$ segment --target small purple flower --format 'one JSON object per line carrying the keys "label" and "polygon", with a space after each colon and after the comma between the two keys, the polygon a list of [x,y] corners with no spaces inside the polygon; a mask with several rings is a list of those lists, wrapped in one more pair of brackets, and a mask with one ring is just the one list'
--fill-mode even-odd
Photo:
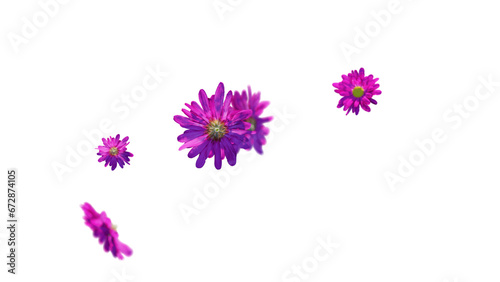
{"label": "small purple flower", "polygon": [[269,117],[261,118],[260,116],[263,112],[265,108],[269,105],[269,101],[260,101],[260,91],[253,95],[249,85],[248,88],[248,97],[246,90],[243,90],[241,95],[237,90],[232,100],[232,106],[237,110],[245,110],[249,109],[252,110],[252,115],[245,121],[253,125],[248,130],[245,135],[246,138],[242,145],[242,148],[249,150],[253,147],[259,154],[263,154],[262,146],[266,144],[265,136],[269,134],[269,128],[265,127],[263,124],[272,120],[274,117]]}
{"label": "small purple flower", "polygon": [[85,220],[85,224],[92,229],[94,237],[99,238],[99,243],[104,244],[104,248],[105,252],[111,251],[112,255],[117,258],[121,260],[124,258],[123,255],[128,256],[132,256],[132,249],[125,244],[119,241],[118,236],[119,236],[116,230],[116,226],[112,225],[111,220],[109,219],[104,211],[99,214],[95,210],[89,203],[84,203],[81,207],[85,214],[83,218]]}
{"label": "small purple flower", "polygon": [[347,111],[346,116],[351,111],[358,115],[360,106],[364,111],[370,112],[371,110],[369,106],[371,103],[376,105],[377,101],[371,98],[375,95],[379,95],[383,92],[377,89],[380,85],[375,83],[380,79],[378,78],[374,79],[373,75],[365,76],[364,68],[362,68],[358,71],[354,70],[346,76],[347,75],[342,75],[342,82],[331,84],[336,88],[335,92],[340,94],[342,97],[339,102],[337,108],[341,108],[343,105],[343,110]]}
{"label": "small purple flower", "polygon": [[126,146],[131,142],[127,142],[129,138],[128,136],[121,140],[119,133],[115,138],[111,137],[106,139],[102,138],[104,146],[98,146],[99,152],[96,154],[102,156],[98,159],[98,163],[99,162],[105,161],[105,168],[110,164],[113,171],[117,166],[118,163],[122,169],[125,163],[130,165],[130,161],[129,157],[133,157],[133,153],[127,152]]}
{"label": "small purple flower", "polygon": [[185,104],[189,110],[182,109],[183,113],[188,117],[178,115],[174,116],[174,120],[182,127],[187,129],[184,133],[178,136],[178,141],[184,143],[179,150],[187,148],[191,148],[188,154],[189,159],[198,156],[195,167],[200,168],[204,166],[206,159],[215,156],[214,162],[216,169],[222,168],[222,159],[226,158],[229,165],[234,166],[236,163],[236,157],[240,147],[245,139],[244,135],[251,126],[251,124],[243,121],[249,118],[252,114],[250,110],[238,111],[230,108],[232,97],[232,91],[229,91],[224,100],[224,86],[222,82],[218,86],[215,94],[209,98],[202,88],[199,92],[199,99],[201,106],[194,101],[190,104]]}

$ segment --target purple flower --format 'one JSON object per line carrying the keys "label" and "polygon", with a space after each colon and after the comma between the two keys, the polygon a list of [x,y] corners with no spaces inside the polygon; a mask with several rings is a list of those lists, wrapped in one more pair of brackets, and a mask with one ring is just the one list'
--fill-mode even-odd
{"label": "purple flower", "polygon": [[99,238],[99,243],[104,244],[104,248],[105,252],[111,251],[112,255],[117,258],[121,260],[124,258],[123,255],[130,256],[132,255],[132,249],[125,244],[119,241],[118,236],[119,236],[116,230],[116,226],[112,225],[111,220],[109,219],[104,211],[99,214],[95,210],[89,203],[84,203],[81,207],[85,214],[83,218],[85,220],[85,224],[92,229],[94,237]]}
{"label": "purple flower", "polygon": [[119,133],[115,138],[111,137],[106,139],[102,138],[104,146],[98,146],[99,152],[96,154],[102,156],[97,160],[100,162],[105,161],[105,167],[111,164],[111,169],[114,171],[118,163],[122,169],[125,163],[130,165],[130,161],[129,157],[133,157],[133,153],[127,152],[126,146],[131,142],[127,142],[129,138],[128,136],[121,140]]}
{"label": "purple flower", "polygon": [[251,124],[251,126],[245,134],[246,138],[242,145],[242,149],[250,150],[253,146],[259,154],[263,154],[262,146],[266,144],[265,136],[269,134],[269,128],[265,127],[263,124],[272,120],[274,117],[269,117],[261,118],[260,116],[263,112],[265,108],[269,105],[269,101],[260,101],[260,91],[253,95],[249,85],[248,88],[248,97],[246,92],[244,89],[241,94],[236,90],[232,102],[232,106],[237,110],[246,110],[250,109],[252,111],[252,115],[245,121]]}
{"label": "purple flower", "polygon": [[195,167],[200,168],[204,166],[206,159],[215,156],[214,164],[217,169],[220,169],[222,165],[222,159],[227,158],[228,164],[232,166],[236,164],[236,158],[238,151],[245,139],[244,135],[251,126],[251,124],[243,121],[251,117],[251,110],[240,111],[230,108],[233,93],[229,91],[224,100],[224,86],[222,82],[218,86],[215,94],[208,98],[203,88],[199,92],[199,99],[201,106],[196,102],[188,103],[185,104],[189,110],[183,109],[182,111],[187,117],[178,115],[174,116],[174,120],[182,127],[187,129],[184,133],[178,136],[178,141],[184,143],[179,150],[187,148],[191,148],[188,154],[189,159],[198,156]]}
{"label": "purple flower", "polygon": [[373,74],[365,77],[364,67],[359,70],[360,71],[354,70],[346,76],[347,75],[342,75],[342,82],[332,84],[336,89],[334,91],[344,97],[340,98],[337,108],[345,107],[342,110],[347,111],[346,115],[352,110],[357,116],[359,112],[359,105],[364,111],[371,112],[370,103],[377,105],[377,100],[372,99],[373,95],[380,95],[382,92],[378,90],[379,84],[375,84],[380,78],[373,78]]}

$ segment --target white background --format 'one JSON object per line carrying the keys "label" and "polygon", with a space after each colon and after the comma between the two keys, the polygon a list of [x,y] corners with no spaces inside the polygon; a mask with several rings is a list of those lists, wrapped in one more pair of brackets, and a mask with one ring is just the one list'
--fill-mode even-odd
{"label": "white background", "polygon": [[[389,1],[233,1],[234,7],[220,17],[211,0],[183,1],[69,1],[33,36],[15,49],[8,38],[14,33],[22,37],[23,17],[30,19],[42,10],[37,1],[2,1],[0,5],[0,106],[2,183],[6,183],[7,168],[19,169],[19,226],[18,277],[6,273],[6,228],[0,230],[1,281],[284,281],[282,275],[312,255],[320,238],[331,238],[341,246],[305,280],[290,276],[288,281],[419,281],[498,281],[500,259],[499,124],[500,87],[457,125],[442,118],[447,111],[474,94],[480,76],[500,82],[499,6],[493,1],[400,1],[400,11],[349,61],[340,48],[342,42],[353,45],[357,27],[363,30],[373,19],[372,13],[387,9]],[[191,205],[196,193],[214,181],[210,174],[216,171],[211,160],[200,170],[175,139],[184,130],[172,120],[186,102],[196,100],[200,87],[212,94],[221,80],[228,90],[242,90],[248,85],[262,92],[262,98],[272,103],[263,115],[275,115],[271,130],[273,135],[260,157],[253,152],[242,152],[228,185],[187,223],[178,207]],[[95,149],[58,180],[52,164],[66,164],[67,151],[86,139],[82,131],[98,129],[100,122],[109,117],[115,128],[101,137],[119,134],[130,137],[131,165],[115,171],[98,163]],[[339,98],[331,84],[341,80],[341,75],[362,67],[379,79],[382,94],[370,113],[362,111],[356,116],[336,108]],[[135,253],[121,262],[105,252],[83,222],[80,205],[88,200],[98,211],[105,210],[117,227],[121,238]],[[401,160],[418,149],[414,141],[428,138],[440,127],[447,137],[413,173],[391,190],[384,176],[387,171],[396,173]],[[170,75],[124,118],[111,105],[126,95],[148,75],[146,68],[158,66]],[[0,218],[6,218],[6,189],[1,190]],[[131,277],[120,280],[115,275],[124,271]],[[284,119],[276,117],[276,112],[289,113]],[[227,174],[226,161],[220,173]]]}

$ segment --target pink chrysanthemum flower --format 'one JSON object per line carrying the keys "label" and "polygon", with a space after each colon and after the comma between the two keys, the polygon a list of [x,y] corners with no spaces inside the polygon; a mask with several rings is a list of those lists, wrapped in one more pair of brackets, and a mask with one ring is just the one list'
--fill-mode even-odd
{"label": "pink chrysanthemum flower", "polygon": [[371,110],[369,106],[372,102],[375,106],[378,102],[372,98],[375,95],[380,95],[382,92],[378,90],[379,84],[375,84],[380,78],[373,78],[373,74],[365,77],[364,67],[359,70],[360,71],[354,70],[346,76],[347,75],[342,75],[342,82],[331,84],[336,88],[335,92],[340,94],[342,97],[339,102],[337,108],[341,108],[343,105],[343,110],[347,111],[346,116],[351,111],[358,115],[360,106],[364,111],[370,112]]}
{"label": "pink chrysanthemum flower", "polygon": [[260,116],[263,112],[265,108],[269,105],[269,101],[260,101],[260,91],[253,95],[249,85],[248,88],[248,97],[246,90],[243,90],[241,95],[237,90],[232,100],[232,106],[237,110],[245,110],[249,109],[252,110],[252,116],[245,121],[253,125],[248,130],[245,135],[246,138],[242,145],[242,148],[249,150],[253,147],[259,154],[263,154],[262,146],[266,144],[265,136],[269,134],[269,128],[265,127],[263,124],[271,121],[273,117],[269,117],[261,118]]}
{"label": "pink chrysanthemum flower", "polygon": [[104,146],[98,146],[99,152],[96,154],[102,156],[97,160],[100,162],[105,161],[105,168],[110,164],[113,171],[117,167],[117,163],[122,169],[125,163],[130,165],[130,161],[129,157],[133,157],[133,153],[127,152],[126,146],[131,142],[127,142],[129,138],[128,136],[121,140],[119,133],[115,138],[111,137],[106,139],[102,138]]}
{"label": "pink chrysanthemum flower", "polygon": [[232,166],[236,164],[236,157],[240,147],[245,138],[244,135],[251,126],[251,124],[244,121],[250,117],[252,113],[250,110],[239,111],[230,108],[232,97],[232,91],[229,91],[224,100],[224,85],[220,82],[214,95],[209,98],[202,88],[199,92],[199,99],[201,106],[196,102],[188,103],[185,104],[190,110],[182,109],[183,113],[188,117],[178,115],[174,116],[174,121],[178,123],[182,127],[188,129],[182,134],[178,136],[178,141],[184,143],[179,150],[187,148],[191,148],[188,154],[189,159],[199,155],[195,167],[200,168],[204,166],[206,159],[215,156],[214,162],[216,169],[220,169],[222,165],[222,159],[227,158],[228,164]]}
{"label": "pink chrysanthemum flower", "polygon": [[125,244],[119,241],[118,236],[119,236],[116,230],[116,226],[112,225],[111,220],[109,219],[104,211],[99,214],[95,210],[89,203],[84,203],[81,207],[85,214],[83,218],[87,226],[92,229],[94,237],[99,238],[99,243],[103,245],[105,252],[111,251],[112,255],[117,258],[121,260],[124,258],[123,255],[128,256],[132,256],[132,249]]}

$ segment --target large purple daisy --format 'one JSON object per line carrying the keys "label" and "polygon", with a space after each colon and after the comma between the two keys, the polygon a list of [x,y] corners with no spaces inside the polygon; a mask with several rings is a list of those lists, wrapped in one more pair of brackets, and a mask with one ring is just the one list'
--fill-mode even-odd
{"label": "large purple daisy", "polygon": [[102,138],[104,146],[98,146],[99,152],[96,154],[102,156],[97,160],[100,162],[105,161],[105,167],[111,164],[111,169],[114,171],[118,163],[122,169],[125,163],[130,165],[130,161],[129,157],[133,157],[133,153],[127,152],[126,146],[131,142],[127,142],[129,138],[128,136],[121,140],[119,133],[115,138],[111,137],[106,139]]}
{"label": "large purple daisy", "polygon": [[232,101],[232,106],[237,110],[245,110],[249,109],[252,111],[252,115],[245,121],[251,124],[251,126],[247,131],[245,135],[246,138],[242,145],[242,148],[249,150],[253,147],[259,154],[263,154],[262,146],[266,144],[265,136],[269,134],[269,128],[265,127],[263,124],[272,120],[273,116],[262,118],[260,116],[269,104],[269,101],[260,101],[260,91],[253,95],[250,86],[248,87],[248,97],[246,90],[243,90],[241,96],[238,91],[236,91]]}
{"label": "large purple daisy", "polygon": [[378,102],[372,98],[375,95],[379,95],[383,92],[377,89],[380,85],[375,83],[380,79],[378,78],[373,79],[373,75],[365,76],[364,68],[362,68],[358,71],[354,70],[346,76],[347,75],[342,75],[342,82],[331,84],[336,88],[335,92],[340,94],[342,97],[339,102],[337,108],[341,108],[343,105],[343,110],[347,111],[346,116],[351,111],[358,115],[360,106],[364,111],[370,112],[371,110],[369,106],[372,102],[375,106]]}
{"label": "large purple daisy", "polygon": [[85,214],[83,218],[87,226],[92,229],[94,237],[99,238],[99,243],[103,245],[105,252],[111,251],[112,255],[117,258],[121,260],[124,258],[123,255],[128,256],[132,256],[132,249],[125,244],[119,241],[118,236],[119,236],[116,230],[116,226],[112,225],[111,220],[109,219],[104,211],[99,214],[95,210],[89,203],[84,203],[81,207]]}
{"label": "large purple daisy", "polygon": [[224,86],[222,82],[218,85],[216,93],[209,98],[202,88],[199,92],[199,99],[201,106],[194,100],[191,104],[185,103],[189,110],[183,109],[182,111],[187,117],[178,115],[174,116],[174,121],[178,123],[182,127],[187,129],[184,133],[178,136],[178,141],[184,143],[179,150],[187,148],[191,148],[188,154],[189,159],[198,156],[196,167],[200,168],[204,166],[206,159],[215,156],[214,164],[217,169],[221,168],[223,159],[227,157],[228,164],[232,166],[236,164],[236,156],[241,146],[245,139],[244,135],[251,126],[251,124],[244,121],[250,117],[252,113],[251,110],[238,111],[230,108],[232,97],[232,91],[229,91],[224,100]]}

